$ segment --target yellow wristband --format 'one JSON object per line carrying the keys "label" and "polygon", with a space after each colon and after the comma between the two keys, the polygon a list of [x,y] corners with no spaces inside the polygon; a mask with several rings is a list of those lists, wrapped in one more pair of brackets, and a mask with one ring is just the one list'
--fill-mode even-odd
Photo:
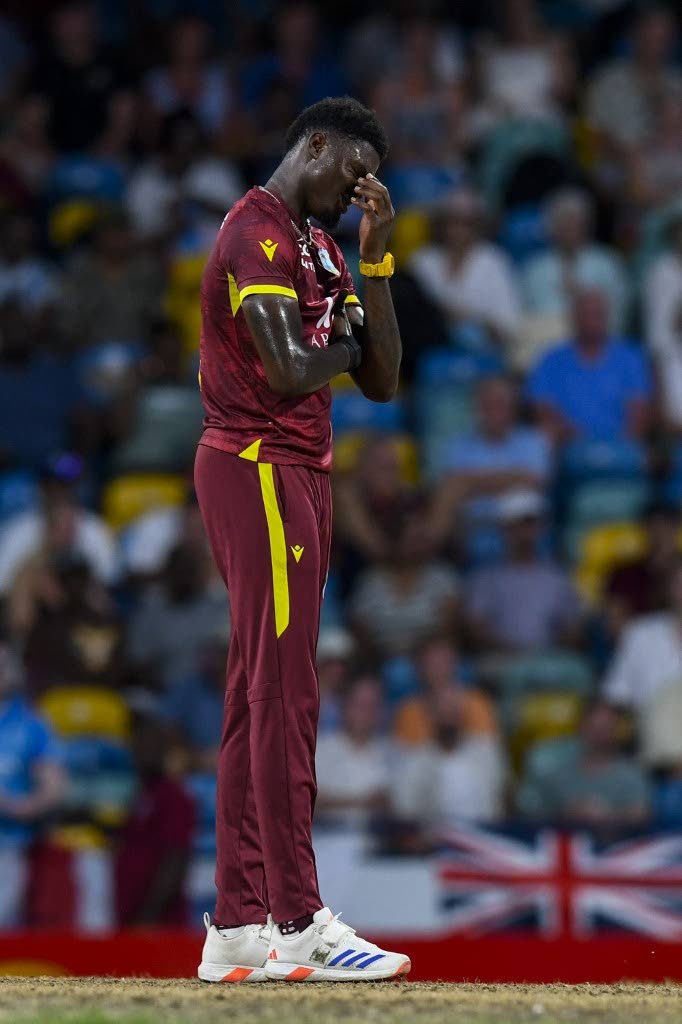
{"label": "yellow wristband", "polygon": [[373,277],[390,278],[394,272],[394,258],[392,254],[387,252],[380,263],[371,264],[366,262],[361,259],[359,262],[360,273],[366,277]]}

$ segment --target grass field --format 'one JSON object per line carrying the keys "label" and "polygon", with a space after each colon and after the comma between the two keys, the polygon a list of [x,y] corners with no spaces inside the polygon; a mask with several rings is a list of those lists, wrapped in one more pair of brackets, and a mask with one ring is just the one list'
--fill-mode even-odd
{"label": "grass field", "polygon": [[552,1024],[556,1022],[594,1022],[598,1024],[678,1024],[682,1019],[682,986],[627,984],[611,986],[548,986],[399,983],[367,984],[212,986],[189,980],[33,978],[0,978],[0,1024],[170,1024],[212,1024],[223,1021],[232,1024],[337,1024],[442,1024]]}

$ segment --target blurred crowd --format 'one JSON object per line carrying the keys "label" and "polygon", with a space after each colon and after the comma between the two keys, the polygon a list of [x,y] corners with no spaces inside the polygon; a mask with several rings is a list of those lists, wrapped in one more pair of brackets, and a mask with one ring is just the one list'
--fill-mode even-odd
{"label": "blurred crowd", "polygon": [[[211,847],[230,605],[208,553],[192,485],[192,462],[203,413],[196,380],[201,272],[216,231],[232,203],[277,166],[286,127],[302,107],[327,95],[352,93],[376,108],[393,146],[381,174],[396,207],[393,292],[405,349],[400,395],[387,407],[366,402],[344,377],[333,384],[335,537],[318,652],[320,708],[318,824],[372,827],[386,849],[428,851],[451,822],[581,825],[607,836],[636,828],[682,826],[682,29],[676,5],[615,0],[511,0],[339,5],[322,19],[319,4],[262,0],[254,4],[142,0],[133,7],[102,1],[3,7],[0,35],[0,924],[40,919],[40,867],[54,869],[55,850],[110,848],[121,924],[183,921],[183,884],[192,852]],[[354,269],[359,211],[350,208],[335,234]]]}

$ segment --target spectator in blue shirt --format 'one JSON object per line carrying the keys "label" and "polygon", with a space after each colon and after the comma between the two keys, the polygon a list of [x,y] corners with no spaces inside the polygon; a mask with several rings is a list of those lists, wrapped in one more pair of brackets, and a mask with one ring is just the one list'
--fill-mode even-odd
{"label": "spectator in blue shirt", "polygon": [[516,390],[511,381],[501,376],[483,378],[476,392],[476,428],[469,433],[454,439],[445,453],[443,461],[445,476],[435,496],[426,532],[431,542],[438,546],[445,541],[459,512],[463,510],[470,525],[496,521],[498,501],[506,494],[521,489],[543,489],[551,474],[551,448],[545,435],[537,429],[520,424]]}
{"label": "spectator in blue shirt", "polygon": [[650,368],[642,350],[610,335],[608,302],[603,292],[590,288],[581,288],[574,293],[573,304],[574,339],[545,353],[531,373],[528,385],[528,395],[534,406],[538,423],[556,443],[565,443],[577,437],[600,440],[622,437],[640,438],[648,425],[652,384]]}
{"label": "spectator in blue shirt", "polygon": [[9,650],[0,648],[0,928],[13,926],[20,916],[26,877],[25,851],[35,836],[40,822],[59,805],[64,786],[64,779],[56,743],[48,726],[33,710],[20,692],[20,672]]}

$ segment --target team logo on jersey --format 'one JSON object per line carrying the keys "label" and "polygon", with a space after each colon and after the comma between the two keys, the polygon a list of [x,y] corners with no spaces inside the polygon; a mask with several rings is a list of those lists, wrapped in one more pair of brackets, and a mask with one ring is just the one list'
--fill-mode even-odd
{"label": "team logo on jersey", "polygon": [[260,246],[270,262],[272,262],[279,243],[275,242],[268,238],[264,241],[259,241]]}
{"label": "team logo on jersey", "polygon": [[299,562],[301,558],[304,551],[304,547],[299,545],[292,545],[291,549],[297,563]]}

